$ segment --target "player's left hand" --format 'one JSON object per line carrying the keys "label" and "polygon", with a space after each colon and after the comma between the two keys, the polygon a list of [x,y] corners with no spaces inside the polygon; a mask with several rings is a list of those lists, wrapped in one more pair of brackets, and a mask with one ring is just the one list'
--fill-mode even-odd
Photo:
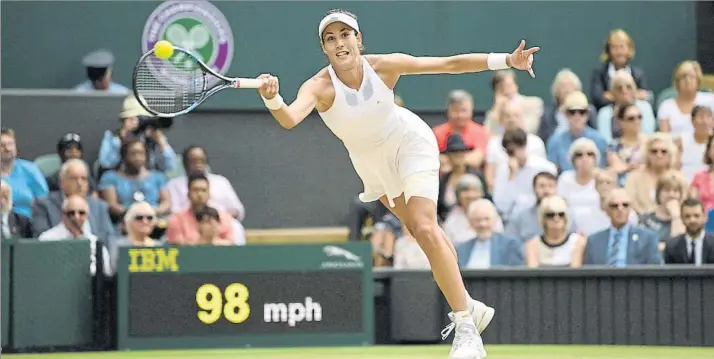
{"label": "player's left hand", "polygon": [[533,54],[539,51],[541,49],[538,47],[534,47],[526,50],[525,47],[526,43],[525,40],[521,40],[519,47],[510,55],[510,65],[514,68],[520,70],[528,71],[532,78],[536,78],[532,68],[533,62]]}

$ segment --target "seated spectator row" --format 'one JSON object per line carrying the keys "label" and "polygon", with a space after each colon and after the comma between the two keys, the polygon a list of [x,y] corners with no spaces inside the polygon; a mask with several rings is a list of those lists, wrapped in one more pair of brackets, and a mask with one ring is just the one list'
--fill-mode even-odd
{"label": "seated spectator row", "polygon": [[[160,129],[148,127],[142,132],[136,132],[141,116],[147,114],[131,95],[124,102],[124,107],[119,116],[122,126],[117,132],[106,131],[99,154],[98,166],[91,170],[84,160],[85,152],[80,135],[67,132],[57,143],[58,170],[52,170],[47,161],[38,161],[42,166],[18,157],[15,132],[4,127],[0,133],[0,152],[2,159],[2,238],[39,238],[45,240],[84,238],[93,241],[100,239],[108,243],[128,243],[126,239],[138,233],[136,223],[143,223],[144,232],[157,243],[167,243],[183,245],[209,244],[222,245],[245,245],[245,231],[241,223],[245,215],[245,209],[229,181],[223,176],[210,172],[206,151],[201,146],[188,146],[183,154],[183,176],[175,171],[177,156]],[[214,219],[219,226],[215,235],[205,223]],[[144,242],[134,238],[131,243]]]}

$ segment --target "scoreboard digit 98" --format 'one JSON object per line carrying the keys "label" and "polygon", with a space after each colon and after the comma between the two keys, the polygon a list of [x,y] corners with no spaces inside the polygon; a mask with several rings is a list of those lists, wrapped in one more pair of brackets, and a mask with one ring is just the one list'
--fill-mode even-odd
{"label": "scoreboard digit 98", "polygon": [[373,342],[373,302],[370,247],[368,243],[351,243],[336,245],[213,247],[180,247],[126,248],[121,251],[117,267],[119,297],[118,302],[119,349],[153,349],[264,346],[341,345],[365,345]]}

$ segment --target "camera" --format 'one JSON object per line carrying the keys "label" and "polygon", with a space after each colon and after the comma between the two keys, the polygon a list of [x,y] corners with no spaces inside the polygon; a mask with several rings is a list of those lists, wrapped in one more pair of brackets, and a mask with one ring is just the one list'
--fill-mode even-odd
{"label": "camera", "polygon": [[138,116],[138,124],[137,128],[133,132],[133,134],[138,136],[144,133],[148,128],[165,130],[170,128],[173,123],[173,118],[160,117],[150,116]]}

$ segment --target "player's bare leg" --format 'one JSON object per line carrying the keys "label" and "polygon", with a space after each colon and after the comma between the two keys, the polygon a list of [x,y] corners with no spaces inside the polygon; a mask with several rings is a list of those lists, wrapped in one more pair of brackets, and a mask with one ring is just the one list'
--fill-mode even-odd
{"label": "player's bare leg", "polygon": [[447,244],[448,240],[438,225],[436,215],[436,205],[433,200],[420,197],[412,197],[406,205],[406,225],[417,241],[429,260],[433,275],[441,291],[444,295],[452,310],[448,317],[453,321],[442,333],[444,339],[456,328],[449,359],[484,359],[486,355],[481,338],[468,304],[468,296],[463,282],[454,249]]}
{"label": "player's bare leg", "polygon": [[[486,329],[492,320],[495,314],[495,310],[482,302],[472,298],[468,292],[464,288],[468,309],[472,315],[478,330],[480,334]],[[379,199],[407,228],[413,236],[411,223],[409,223],[410,216],[409,218],[406,202],[403,195],[393,200],[396,207],[390,207],[386,195]],[[448,238],[441,228],[439,227],[443,240],[447,245],[454,258],[458,258],[453,244]],[[460,276],[458,280],[462,280]]]}

